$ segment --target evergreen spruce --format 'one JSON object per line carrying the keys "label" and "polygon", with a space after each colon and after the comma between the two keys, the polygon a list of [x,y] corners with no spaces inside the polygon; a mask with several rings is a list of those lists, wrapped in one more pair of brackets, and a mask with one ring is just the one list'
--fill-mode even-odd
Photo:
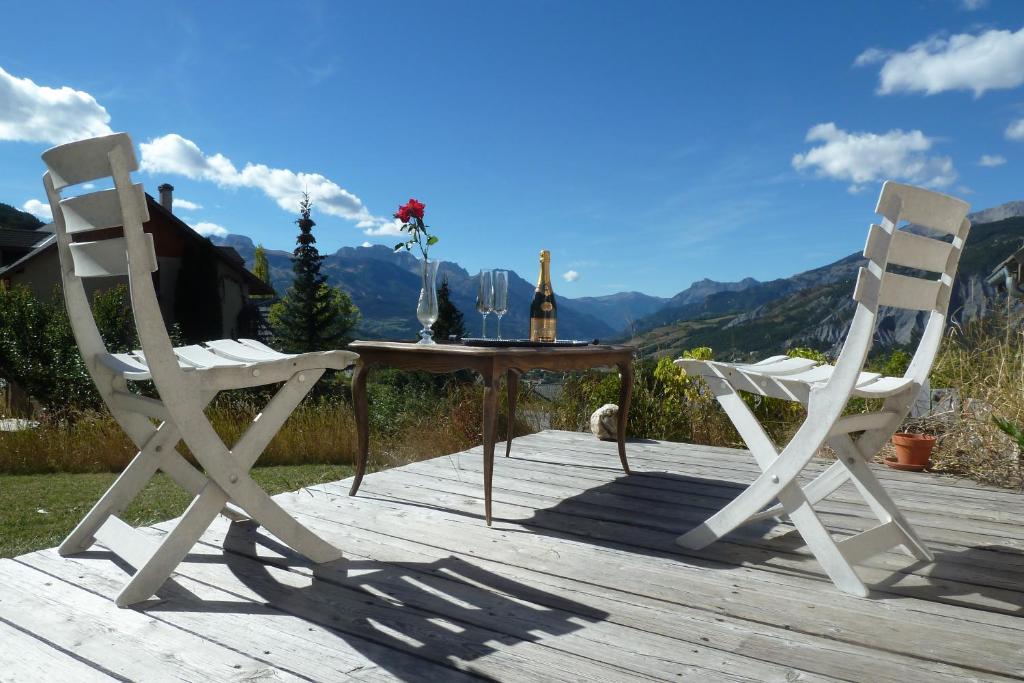
{"label": "evergreen spruce", "polygon": [[448,279],[444,277],[438,291],[438,318],[433,326],[434,338],[440,341],[447,341],[453,335],[462,338],[465,334],[463,315],[451,300]]}
{"label": "evergreen spruce", "polygon": [[300,217],[296,222],[300,229],[292,260],[294,279],[284,298],[271,308],[270,319],[276,343],[286,352],[301,352],[327,350],[341,348],[345,343],[348,332],[359,322],[359,311],[346,293],[327,284],[325,276],[321,274],[321,265],[324,257],[319,254],[312,231],[315,223],[310,217],[312,205],[308,193],[304,193],[300,208]]}

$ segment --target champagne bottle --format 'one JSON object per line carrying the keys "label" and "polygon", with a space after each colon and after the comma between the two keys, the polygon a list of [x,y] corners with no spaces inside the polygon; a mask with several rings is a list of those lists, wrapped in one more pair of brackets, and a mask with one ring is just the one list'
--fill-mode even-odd
{"label": "champagne bottle", "polygon": [[552,290],[550,272],[550,252],[543,249],[540,253],[540,272],[534,297],[530,307],[530,341],[554,342],[556,338],[556,329],[557,309],[554,295]]}

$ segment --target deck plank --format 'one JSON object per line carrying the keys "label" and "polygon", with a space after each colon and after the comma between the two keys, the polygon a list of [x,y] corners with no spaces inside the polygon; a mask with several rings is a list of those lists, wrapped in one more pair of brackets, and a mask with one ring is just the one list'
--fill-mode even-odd
{"label": "deck plank", "polygon": [[[1020,680],[1024,669],[1024,496],[949,477],[875,469],[940,560],[924,566],[895,551],[875,557],[859,570],[874,591],[868,600],[837,593],[786,520],[768,520],[697,552],[676,547],[673,538],[726,503],[759,474],[756,465],[743,450],[653,442],[631,442],[628,451],[635,475],[622,474],[615,447],[585,434],[548,431],[515,439],[512,458],[497,457],[494,480],[495,525],[483,525],[481,448],[368,475],[358,497],[347,496],[348,481],[334,482],[276,497],[297,518],[344,550],[346,559],[315,569],[256,526],[217,520],[157,597],[137,610],[119,610],[111,602],[127,576],[103,548],[65,559],[48,549],[0,563],[0,677],[94,680],[597,680],[803,681],[866,680],[891,683]],[[822,505],[822,517],[840,536],[859,532],[873,519],[852,490],[841,490]],[[7,642],[25,655],[11,668],[3,666]],[[166,533],[166,522],[141,531],[154,537]],[[809,474],[829,465],[816,460]]]}
{"label": "deck plank", "polygon": [[[323,520],[344,519],[349,526],[356,515],[378,513],[371,523],[376,528],[408,538],[444,538],[435,542],[450,547],[464,547],[511,565],[528,561],[531,567],[551,573],[565,572],[577,581],[612,587],[627,581],[634,591],[669,601],[688,599],[684,604],[722,605],[724,611],[760,623],[773,623],[784,629],[799,629],[811,634],[824,632],[879,649],[891,648],[894,637],[913,642],[917,653],[943,660],[1014,676],[1024,673],[1024,655],[1019,644],[1023,635],[1019,618],[950,606],[902,596],[889,601],[859,599],[837,593],[811,558],[788,567],[786,572],[766,572],[716,561],[693,564],[679,561],[670,537],[661,539],[661,549],[650,540],[654,534],[635,527],[542,511],[517,506],[510,512],[522,514],[529,524],[521,524],[515,515],[501,516],[490,531],[480,521],[481,502],[473,500],[471,491],[449,494],[425,490],[388,476],[366,490],[367,503],[357,504],[338,490],[336,505],[345,507],[345,514],[333,512]],[[966,617],[972,617],[985,623],[977,639],[964,636]],[[300,495],[291,510],[319,513],[323,506],[306,503]],[[411,503],[417,505],[414,516],[408,509]],[[501,537],[488,539],[496,529]],[[998,663],[991,661],[996,652],[1001,659]],[[912,635],[901,636],[912,625]]]}
{"label": "deck plank", "polygon": [[22,683],[26,681],[49,681],[72,680],[83,683],[99,683],[126,680],[107,673],[87,662],[76,658],[56,647],[0,620],[0,683]]}

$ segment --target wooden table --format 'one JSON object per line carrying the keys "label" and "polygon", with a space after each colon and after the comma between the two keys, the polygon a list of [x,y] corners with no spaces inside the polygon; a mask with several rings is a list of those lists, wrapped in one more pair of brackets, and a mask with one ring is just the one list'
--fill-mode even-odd
{"label": "wooden table", "polygon": [[482,376],[484,384],[483,411],[484,485],[486,524],[491,525],[491,501],[498,389],[502,376],[506,377],[508,396],[508,432],[506,444],[506,458],[510,455],[519,377],[523,372],[534,369],[557,371],[583,370],[603,366],[615,366],[619,369],[621,380],[617,430],[619,458],[624,472],[630,473],[625,450],[625,436],[633,379],[632,361],[634,349],[628,346],[596,345],[573,347],[477,347],[454,344],[421,345],[413,343],[377,341],[355,341],[347,347],[361,356],[353,371],[352,390],[358,437],[356,471],[349,495],[356,495],[365,472],[369,448],[368,410],[366,386],[368,371],[375,366],[387,366],[402,369],[447,373],[465,369],[476,371]]}

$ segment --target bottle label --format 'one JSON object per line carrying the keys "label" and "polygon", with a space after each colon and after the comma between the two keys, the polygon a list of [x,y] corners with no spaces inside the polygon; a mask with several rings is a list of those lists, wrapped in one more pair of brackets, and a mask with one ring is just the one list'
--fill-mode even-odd
{"label": "bottle label", "polygon": [[552,319],[531,318],[530,325],[530,337],[531,341],[552,342],[556,340],[556,320]]}

